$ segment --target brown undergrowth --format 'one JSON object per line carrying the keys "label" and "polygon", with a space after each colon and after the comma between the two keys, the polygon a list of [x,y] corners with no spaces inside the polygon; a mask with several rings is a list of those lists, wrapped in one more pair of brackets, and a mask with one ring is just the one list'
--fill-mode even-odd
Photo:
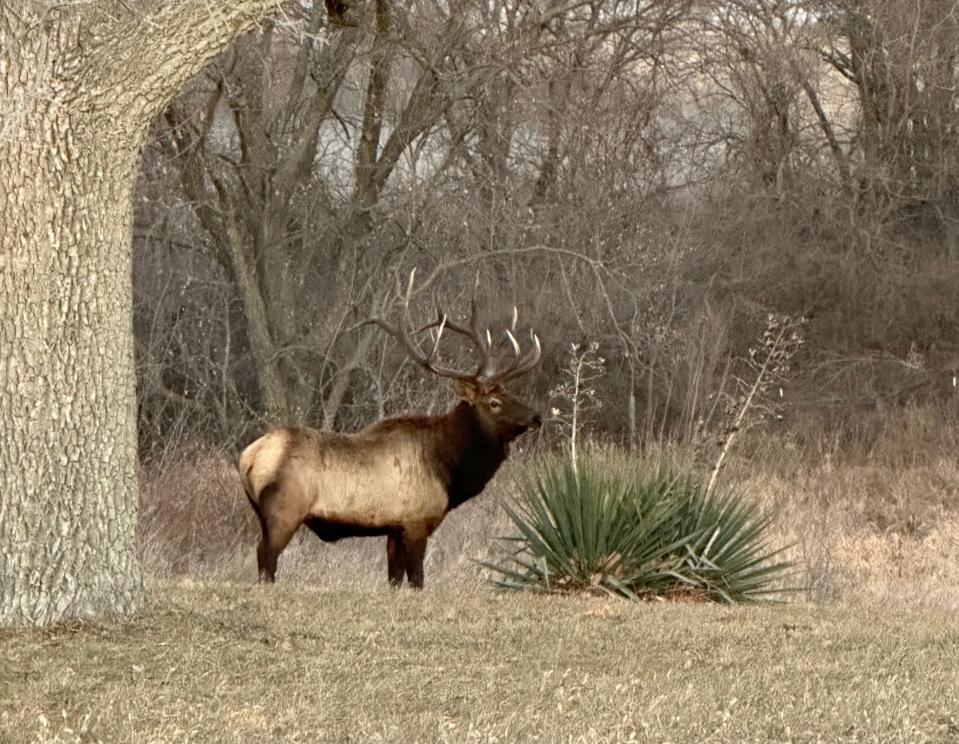
{"label": "brown undergrowth", "polygon": [[[797,564],[798,598],[819,602],[866,603],[912,607],[959,608],[959,463],[954,454],[959,446],[959,425],[941,411],[920,408],[874,415],[868,426],[817,428],[813,419],[784,432],[755,431],[744,436],[723,474],[721,486],[743,490],[775,513],[773,538]],[[252,582],[255,578],[255,548],[259,529],[243,494],[232,461],[218,453],[178,452],[141,468],[141,550],[149,574],[156,577],[188,576],[205,580]],[[427,583],[477,587],[485,582],[477,561],[489,558],[496,537],[510,532],[510,526],[498,504],[513,497],[517,481],[538,458],[520,453],[511,458],[482,495],[451,513],[432,539],[426,562]],[[385,546],[380,539],[353,539],[325,545],[304,529],[280,558],[279,580],[321,587],[376,587],[386,581]],[[592,454],[614,462],[637,454],[603,448]]]}

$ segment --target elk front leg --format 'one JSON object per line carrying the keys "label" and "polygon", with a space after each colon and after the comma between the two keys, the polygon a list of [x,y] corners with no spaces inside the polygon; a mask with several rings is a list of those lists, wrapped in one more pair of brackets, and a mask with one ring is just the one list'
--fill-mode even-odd
{"label": "elk front leg", "polygon": [[387,557],[389,582],[391,586],[397,587],[402,584],[406,567],[405,558],[405,553],[402,536],[401,532],[389,532],[387,539]]}
{"label": "elk front leg", "polygon": [[416,537],[404,536],[403,541],[403,546],[405,554],[405,562],[407,578],[411,587],[415,589],[422,589],[424,584],[424,572],[423,565],[426,551],[427,541],[426,536]]}

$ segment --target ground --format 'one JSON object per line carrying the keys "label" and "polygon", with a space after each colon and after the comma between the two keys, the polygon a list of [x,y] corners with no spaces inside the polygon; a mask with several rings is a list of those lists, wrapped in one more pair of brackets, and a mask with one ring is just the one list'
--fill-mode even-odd
{"label": "ground", "polygon": [[737,607],[629,602],[596,598],[500,594],[482,586],[435,585],[420,593],[376,587],[308,588],[292,581],[267,588],[252,585],[178,580],[153,583],[149,607],[134,621],[123,625],[81,624],[49,630],[0,630],[0,740],[12,742],[508,742],[954,742],[959,741],[959,626],[946,611],[813,606],[802,602]]}
{"label": "ground", "polygon": [[729,471],[730,483],[775,515],[769,539],[797,564],[791,582],[802,588],[784,603],[729,607],[495,593],[476,564],[497,554],[497,536],[513,532],[502,510],[531,461],[513,455],[484,494],[451,513],[430,543],[424,592],[390,591],[386,585],[385,539],[348,540],[328,546],[306,532],[280,558],[278,585],[268,588],[255,586],[258,528],[229,459],[182,457],[142,470],[141,551],[150,584],[150,605],[131,623],[74,625],[45,631],[0,629],[0,743],[277,744],[288,742],[713,742],[850,742],[959,744],[959,467],[959,431],[928,428],[919,413],[890,428],[890,438],[853,453],[819,456],[815,447],[774,440]]}

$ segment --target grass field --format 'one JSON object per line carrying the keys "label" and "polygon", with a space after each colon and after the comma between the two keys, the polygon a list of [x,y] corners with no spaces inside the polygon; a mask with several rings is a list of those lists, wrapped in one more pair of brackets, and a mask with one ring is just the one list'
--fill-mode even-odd
{"label": "grass field", "polygon": [[497,536],[511,530],[499,504],[514,497],[516,481],[535,460],[514,455],[483,495],[452,513],[431,541],[426,563],[427,588],[423,593],[388,591],[383,540],[349,540],[326,546],[307,533],[296,539],[280,559],[279,584],[266,590],[254,584],[257,528],[228,457],[178,456],[142,471],[141,551],[150,581],[150,603],[135,621],[121,625],[78,624],[44,631],[0,629],[0,742],[60,743],[403,742],[893,742],[959,744],[959,466],[959,425],[937,426],[927,412],[889,421],[889,435],[840,447],[811,430],[809,438],[774,439],[732,464],[726,481],[775,514],[770,537],[795,562],[797,591],[786,604],[730,607],[696,604],[632,603],[593,597],[498,595],[485,583],[475,561],[490,557]]}
{"label": "grass field", "polygon": [[812,606],[801,604],[732,607],[628,602],[595,598],[499,595],[485,588],[437,584],[420,593],[382,588],[307,589],[290,582],[267,589],[249,585],[181,581],[154,584],[150,604],[134,622],[118,626],[78,625],[46,631],[0,631],[0,738],[5,742],[590,742],[959,742],[959,625],[944,611]]}

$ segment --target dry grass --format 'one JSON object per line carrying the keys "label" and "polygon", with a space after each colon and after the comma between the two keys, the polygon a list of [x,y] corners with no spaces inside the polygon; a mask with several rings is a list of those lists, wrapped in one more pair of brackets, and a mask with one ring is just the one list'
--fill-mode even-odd
{"label": "dry grass", "polygon": [[184,581],[153,586],[153,602],[135,622],[121,626],[81,625],[46,631],[0,631],[0,739],[12,742],[456,742],[815,742],[947,742],[959,738],[959,628],[948,614],[891,610],[878,614],[867,610],[790,605],[732,608],[703,605],[630,604],[625,601],[509,595],[439,585],[425,592],[353,589],[320,590],[281,584],[271,588]]}
{"label": "dry grass", "polygon": [[794,543],[789,556],[797,561],[809,599],[850,604],[872,604],[883,607],[959,609],[959,510],[953,486],[959,482],[959,469],[954,462],[942,460],[927,467],[894,471],[873,467],[812,470],[796,474],[791,480],[775,477],[746,481],[745,486],[754,494],[769,501],[778,511],[776,530],[782,543]]}
{"label": "dry grass", "polygon": [[[948,447],[936,448],[930,443],[959,441],[959,433],[919,410],[885,422],[886,431],[857,446],[824,437],[798,450],[792,438],[745,439],[722,482],[742,490],[775,512],[774,542],[792,546],[787,553],[797,564],[801,599],[855,605],[872,604],[883,607],[959,609],[959,464]],[[149,575],[160,577],[188,576],[207,581],[252,582],[256,574],[254,550],[259,531],[232,464],[222,456],[176,456],[143,471],[142,552]],[[513,497],[516,481],[530,466],[531,457],[513,456],[482,495],[450,514],[430,543],[426,565],[427,585],[439,581],[464,589],[482,587],[485,581],[476,561],[488,558],[496,536],[511,532],[499,502]],[[304,529],[282,555],[279,566],[279,581],[325,588],[379,588],[386,576],[385,540],[348,540],[326,546]],[[630,455],[606,450],[599,453],[614,468]]]}
{"label": "dry grass", "polygon": [[789,440],[746,441],[724,477],[776,511],[775,539],[790,547],[806,590],[788,604],[730,608],[687,603],[639,604],[593,598],[497,595],[485,584],[476,563],[508,527],[496,500],[509,497],[529,459],[514,456],[484,495],[452,513],[431,542],[425,593],[387,590],[383,540],[349,540],[330,546],[304,533],[280,559],[279,584],[267,590],[254,585],[257,529],[231,465],[218,457],[176,457],[156,468],[144,467],[142,553],[153,580],[151,605],[133,622],[122,626],[77,625],[46,631],[0,631],[0,740],[7,742],[317,742],[321,741],[460,742],[958,742],[959,734],[959,626],[953,620],[959,601],[959,468],[949,447],[936,450],[929,442],[959,440],[928,429],[920,417],[901,423],[904,436],[877,437],[858,450],[817,440],[817,451]]}

